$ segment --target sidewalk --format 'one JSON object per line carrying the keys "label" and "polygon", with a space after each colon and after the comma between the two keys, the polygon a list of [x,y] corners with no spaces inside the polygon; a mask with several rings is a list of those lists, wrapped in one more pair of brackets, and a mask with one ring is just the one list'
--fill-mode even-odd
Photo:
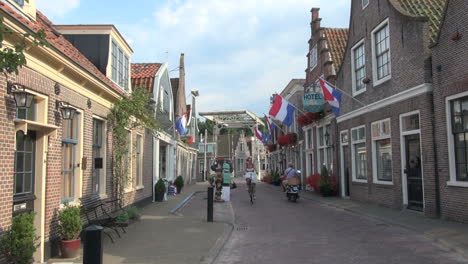
{"label": "sidewalk", "polygon": [[425,217],[422,213],[409,210],[397,210],[379,206],[336,197],[323,197],[316,194],[317,193],[303,191],[301,194],[302,198],[319,202],[334,208],[340,209],[371,218],[390,224],[399,226],[420,233],[445,248],[454,251],[468,259],[468,225],[439,219]]}
{"label": "sidewalk", "polygon": [[[167,201],[160,203],[153,203],[141,209],[142,217],[139,221],[130,225],[127,229],[127,233],[120,238],[114,236],[115,244],[113,243],[104,235],[104,263],[156,263],[161,264],[168,263],[196,263],[205,262],[217,254],[216,249],[230,233],[232,229],[229,221],[231,210],[230,203],[215,204],[214,224],[206,222],[206,191],[209,184],[203,183],[199,183],[184,187],[182,194],[175,196],[169,196]],[[54,259],[47,263],[73,263],[62,259]],[[74,263],[82,263],[82,259],[72,261]],[[181,206],[175,213],[174,208]],[[191,199],[185,199],[194,193]],[[180,204],[185,200],[185,204]]]}

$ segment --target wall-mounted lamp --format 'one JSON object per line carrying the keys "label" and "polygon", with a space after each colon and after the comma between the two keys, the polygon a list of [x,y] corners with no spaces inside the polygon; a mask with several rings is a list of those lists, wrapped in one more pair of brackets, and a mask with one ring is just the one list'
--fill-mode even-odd
{"label": "wall-mounted lamp", "polygon": [[17,108],[29,108],[31,105],[34,99],[35,95],[32,94],[27,91],[26,92],[26,87],[20,84],[16,83],[9,83],[8,85],[8,89],[9,93],[13,94],[15,102]]}
{"label": "wall-mounted lamp", "polygon": [[56,101],[56,109],[60,110],[62,117],[65,120],[72,120],[76,112],[76,109],[69,104],[68,102]]}
{"label": "wall-mounted lamp", "polygon": [[326,146],[329,146],[330,139],[330,135],[327,130],[324,135],[325,142]]}

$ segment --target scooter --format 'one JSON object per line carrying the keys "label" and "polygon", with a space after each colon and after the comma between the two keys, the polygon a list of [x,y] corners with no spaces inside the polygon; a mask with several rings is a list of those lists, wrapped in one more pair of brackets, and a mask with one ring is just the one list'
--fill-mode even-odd
{"label": "scooter", "polygon": [[286,195],[288,199],[288,201],[297,202],[297,199],[299,199],[300,183],[299,178],[300,180],[300,173],[302,173],[298,170],[296,173],[296,176],[297,177],[288,179],[288,183],[286,187]]}

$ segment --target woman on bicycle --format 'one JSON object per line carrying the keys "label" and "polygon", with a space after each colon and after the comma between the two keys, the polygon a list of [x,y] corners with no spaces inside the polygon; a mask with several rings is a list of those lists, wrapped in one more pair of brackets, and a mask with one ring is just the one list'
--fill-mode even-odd
{"label": "woman on bicycle", "polygon": [[255,194],[256,188],[256,184],[257,180],[256,177],[256,173],[254,165],[251,157],[248,157],[247,159],[245,173],[245,177],[247,185],[248,186],[250,180],[250,184],[252,184],[252,190],[253,198],[256,199]]}

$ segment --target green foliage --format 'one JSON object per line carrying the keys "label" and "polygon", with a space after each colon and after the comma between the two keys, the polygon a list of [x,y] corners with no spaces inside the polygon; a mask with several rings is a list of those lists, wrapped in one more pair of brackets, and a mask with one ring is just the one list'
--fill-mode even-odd
{"label": "green foliage", "polygon": [[161,178],[157,181],[156,186],[156,193],[160,193],[159,194],[167,192],[166,191],[166,187],[164,182]]}
{"label": "green foliage", "polygon": [[323,165],[321,169],[321,177],[324,178],[328,178],[329,174],[328,169],[327,170],[326,166]]}
{"label": "green foliage", "polygon": [[128,222],[130,218],[129,219],[129,215],[127,211],[123,211],[116,219],[116,222],[120,223],[124,223]]}
{"label": "green foliage", "polygon": [[127,208],[126,211],[127,214],[129,219],[136,220],[140,218],[141,216],[141,215],[137,207],[135,206],[131,206]]}
{"label": "green foliage", "polygon": [[184,185],[184,180],[182,176],[179,176],[175,179],[174,184],[176,186],[178,191],[180,192]]}
{"label": "green foliage", "polygon": [[112,174],[116,193],[118,198],[123,201],[125,188],[128,184],[130,177],[128,163],[131,161],[129,143],[129,131],[134,129],[143,127],[150,130],[153,133],[159,130],[159,124],[156,119],[154,113],[154,105],[151,104],[151,99],[147,90],[143,88],[136,88],[130,96],[121,98],[122,99],[115,103],[108,117],[112,126],[113,146]]}
{"label": "green foliage", "polygon": [[205,132],[205,128],[207,130],[208,134],[209,135],[213,135],[214,122],[213,122],[209,120],[205,120],[204,122],[200,121],[197,122],[200,133],[204,136]]}
{"label": "green foliage", "polygon": [[38,241],[39,237],[36,235],[36,231],[34,225],[34,221],[35,213],[26,213],[13,217],[11,229],[0,237],[0,251],[9,263],[22,264],[28,264],[32,263],[32,258],[34,253],[38,247]]}
{"label": "green foliage", "polygon": [[[4,18],[0,15],[0,72],[6,75],[6,74],[13,73],[18,74],[19,70],[22,66],[26,65],[26,59],[24,51],[27,47],[28,40],[35,46],[49,46],[49,44],[46,40],[46,34],[44,30],[40,30],[34,33],[26,33],[22,34],[14,32],[8,27],[4,23]],[[15,40],[13,46],[8,46],[4,45],[4,41],[7,36]]]}
{"label": "green foliage", "polygon": [[82,222],[80,216],[80,208],[77,206],[72,206],[66,203],[64,209],[59,211],[58,220],[59,218],[59,232],[61,236],[62,240],[68,241],[70,240],[74,240],[78,238],[81,232],[82,228]]}

